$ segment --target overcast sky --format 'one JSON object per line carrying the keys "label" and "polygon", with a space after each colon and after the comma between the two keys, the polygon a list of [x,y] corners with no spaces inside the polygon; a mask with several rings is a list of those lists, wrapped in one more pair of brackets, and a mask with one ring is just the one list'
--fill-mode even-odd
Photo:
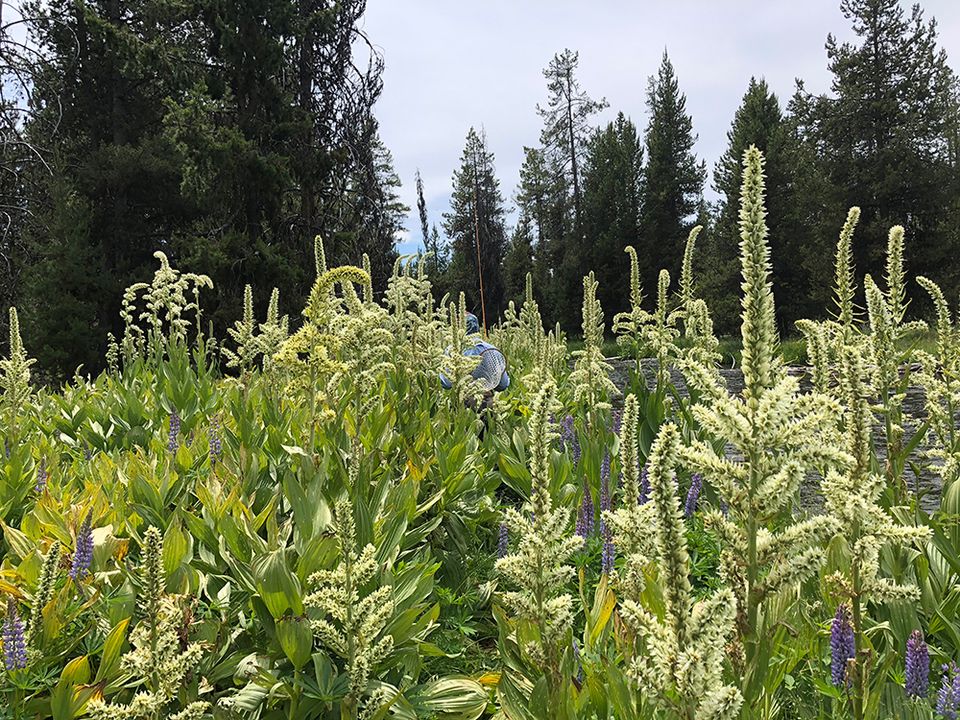
{"label": "overcast sky", "polygon": [[[853,36],[836,0],[676,0],[672,2],[600,0],[591,3],[555,0],[370,0],[364,22],[366,32],[385,58],[384,89],[375,111],[403,185],[402,197],[411,210],[400,252],[411,252],[419,246],[414,174],[418,167],[423,177],[431,223],[439,224],[448,205],[452,172],[457,166],[469,126],[484,127],[504,194],[511,207],[525,145],[537,145],[541,123],[534,107],[547,99],[542,71],[554,54],[566,47],[580,52],[579,77],[583,88],[594,98],[604,97],[611,105],[596,122],[611,120],[621,109],[643,130],[648,122],[644,99],[648,76],[656,72],[664,48],[668,50],[699,139],[695,150],[711,171],[725,148],[726,133],[751,75],[763,76],[784,105],[793,92],[795,78],[802,78],[811,92],[827,91],[830,83],[824,46],[828,32],[844,40]],[[937,18],[940,42],[955,69],[960,69],[960,3],[956,0],[925,0],[925,16]]]}

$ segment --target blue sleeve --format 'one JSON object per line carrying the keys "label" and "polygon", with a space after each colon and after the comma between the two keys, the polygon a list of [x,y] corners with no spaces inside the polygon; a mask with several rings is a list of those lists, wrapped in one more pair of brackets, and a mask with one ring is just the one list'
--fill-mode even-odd
{"label": "blue sleeve", "polygon": [[441,385],[444,389],[451,389],[452,385],[451,381],[444,375],[440,372],[439,377]]}
{"label": "blue sleeve", "polygon": [[495,389],[495,391],[500,392],[506,390],[510,384],[510,380],[508,375],[506,371],[504,371],[501,378],[499,383]]}

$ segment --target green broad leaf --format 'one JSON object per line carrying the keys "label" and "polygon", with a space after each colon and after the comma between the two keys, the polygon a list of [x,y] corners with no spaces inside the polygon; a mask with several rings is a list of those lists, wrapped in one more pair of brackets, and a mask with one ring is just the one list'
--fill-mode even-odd
{"label": "green broad leaf", "polygon": [[0,526],[2,526],[4,539],[8,547],[18,559],[24,559],[34,550],[35,545],[23,532],[0,521]]}
{"label": "green broad leaf", "polygon": [[186,559],[192,548],[193,538],[183,530],[180,520],[176,520],[168,526],[163,539],[162,558],[165,575],[171,575]]}
{"label": "green broad leaf", "polygon": [[90,678],[90,667],[87,655],[72,659],[64,668],[59,680],[50,697],[50,708],[53,720],[71,720],[77,716],[92,695],[92,688],[85,693],[80,691],[77,686],[87,683]]}
{"label": "green broad leaf", "polygon": [[281,647],[287,657],[293,664],[296,670],[301,670],[310,661],[313,647],[313,635],[309,619],[302,617],[285,616],[275,623],[275,632]]}
{"label": "green broad leaf", "polygon": [[117,623],[106,637],[96,677],[97,681],[112,679],[113,672],[118,663],[126,636],[127,629],[130,623],[130,618],[125,618]]}
{"label": "green broad leaf", "polygon": [[481,684],[469,678],[457,677],[445,677],[421,686],[414,687],[404,693],[406,698],[416,710],[419,717],[435,717],[439,720],[476,720],[482,716],[488,703],[488,694]]}
{"label": "green broad leaf", "polygon": [[309,502],[298,478],[291,473],[285,473],[282,480],[283,493],[292,510],[295,524],[303,537],[313,537],[313,526],[314,510]]}
{"label": "green broad leaf", "polygon": [[264,603],[271,615],[275,618],[281,618],[289,609],[296,617],[304,614],[300,582],[287,564],[285,551],[281,549],[269,553],[257,560],[255,567],[255,575],[257,579],[257,588]]}

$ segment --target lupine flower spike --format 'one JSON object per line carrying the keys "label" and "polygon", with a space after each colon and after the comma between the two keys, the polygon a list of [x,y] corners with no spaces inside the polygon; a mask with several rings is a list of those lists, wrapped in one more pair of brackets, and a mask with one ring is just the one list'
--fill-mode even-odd
{"label": "lupine flower spike", "polygon": [[26,668],[27,662],[26,644],[23,621],[20,617],[15,600],[11,596],[7,603],[7,611],[2,633],[4,661],[4,665],[7,671],[12,671]]}
{"label": "lupine flower spike", "polygon": [[854,632],[850,622],[849,610],[846,604],[842,604],[838,607],[831,626],[830,646],[831,650],[831,676],[833,684],[838,687],[843,686],[846,680],[848,661],[854,658],[855,650]]}
{"label": "lupine flower spike", "polygon": [[181,419],[177,411],[175,411],[169,414],[169,422],[168,451],[172,453],[177,451],[179,443],[178,437],[181,429]]}
{"label": "lupine flower spike", "polygon": [[35,484],[35,491],[40,494],[45,489],[49,478],[49,474],[46,469],[46,459],[41,457],[37,470]]}
{"label": "lupine flower spike", "polygon": [[699,473],[694,473],[691,478],[691,483],[686,497],[685,508],[685,517],[689,519],[693,516],[697,509],[699,501],[699,497],[702,490],[703,478]]}
{"label": "lupine flower spike", "polygon": [[222,441],[220,435],[220,425],[218,416],[214,416],[211,420],[208,429],[209,453],[211,464],[213,464],[223,456]]}
{"label": "lupine flower spike", "polygon": [[928,649],[921,631],[915,630],[910,636],[907,642],[905,664],[905,673],[906,677],[905,688],[908,697],[923,698],[927,696],[929,685],[929,656]]}
{"label": "lupine flower spike", "polygon": [[585,483],[583,489],[583,497],[578,514],[576,526],[576,534],[585,539],[593,533],[595,508],[589,486]]}
{"label": "lupine flower spike", "polygon": [[943,665],[943,676],[937,697],[936,712],[945,720],[957,720],[960,709],[960,668],[952,662],[948,665]]}
{"label": "lupine flower spike", "polygon": [[85,577],[88,572],[92,562],[93,554],[92,509],[87,514],[77,533],[76,546],[69,575],[71,579],[79,581]]}
{"label": "lupine flower spike", "polygon": [[501,523],[499,527],[497,550],[497,559],[502,558],[506,556],[509,546],[509,534],[507,526],[505,523]]}

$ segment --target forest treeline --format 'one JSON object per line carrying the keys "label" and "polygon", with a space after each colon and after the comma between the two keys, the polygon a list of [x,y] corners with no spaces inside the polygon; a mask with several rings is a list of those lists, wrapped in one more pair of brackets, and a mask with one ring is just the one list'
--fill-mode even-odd
{"label": "forest treeline", "polygon": [[[30,343],[45,369],[99,368],[109,332],[118,333],[123,289],[153,273],[153,251],[163,249],[177,266],[208,275],[215,285],[202,310],[218,335],[241,313],[244,284],[253,284],[257,307],[278,286],[284,310],[301,307],[315,272],[312,237],[323,234],[331,264],[356,263],[367,252],[376,281],[384,283],[397,256],[395,242],[407,216],[389,151],[380,140],[374,106],[382,88],[382,58],[361,27],[366,0],[266,0],[238,3],[215,0],[75,0],[59,3],[28,0],[13,19],[6,7],[0,38],[2,140],[0,148],[0,304],[20,306]],[[855,248],[857,268],[879,275],[889,226],[902,223],[908,235],[908,270],[955,288],[960,274],[960,105],[957,78],[937,42],[937,25],[917,7],[905,11],[896,0],[841,0],[857,39],[847,44],[827,37],[827,62],[834,81],[829,93],[811,94],[801,82],[784,103],[758,75],[751,80],[729,129],[727,150],[712,170],[696,156],[694,122],[668,54],[647,85],[647,122],[642,128],[621,112],[607,125],[596,122],[608,103],[579,84],[577,52],[564,49],[544,69],[546,101],[534,107],[544,123],[538,144],[526,148],[517,192],[505,199],[484,132],[471,128],[452,182],[450,207],[438,227],[429,222],[421,177],[416,176],[420,227],[409,229],[431,254],[425,260],[439,294],[464,291],[472,308],[492,321],[522,293],[528,271],[547,321],[578,328],[583,276],[593,269],[607,318],[628,305],[627,244],[637,248],[645,294],[653,295],[661,266],[677,277],[688,232],[696,224],[704,225],[693,262],[720,334],[733,332],[739,310],[737,205],[742,151],[752,143],[765,152],[774,282],[781,333],[789,334],[797,317],[814,317],[826,305],[835,239],[849,205],[863,210]],[[508,202],[517,206],[516,223],[508,228]],[[480,305],[478,266],[482,268],[485,306]],[[720,200],[703,199],[709,181]]]}
{"label": "forest treeline", "polygon": [[[442,222],[449,246],[428,225],[420,203],[423,245],[438,255],[442,289],[465,289],[472,307],[480,308],[476,247],[479,236],[487,313],[496,315],[509,301],[523,298],[525,273],[532,272],[536,297],[549,316],[569,330],[579,327],[583,276],[593,269],[599,282],[598,295],[608,319],[629,306],[629,264],[623,248],[631,244],[638,252],[645,296],[655,296],[658,270],[669,269],[676,289],[686,238],[694,225],[703,225],[694,256],[699,295],[708,301],[719,334],[734,333],[739,315],[738,213],[742,153],[753,143],[765,153],[774,285],[781,334],[795,334],[794,322],[801,317],[818,317],[830,303],[832,260],[839,230],[851,205],[863,209],[854,249],[858,271],[881,276],[889,227],[904,224],[909,241],[908,269],[954,288],[960,275],[960,107],[957,78],[937,40],[937,25],[916,6],[906,12],[896,0],[842,0],[841,7],[855,34],[854,42],[825,41],[832,86],[828,94],[811,94],[799,79],[793,96],[782,102],[760,76],[751,79],[729,128],[727,149],[711,172],[693,151],[697,135],[681,87],[667,52],[647,87],[647,123],[642,129],[622,113],[604,126],[591,121],[608,103],[594,98],[577,81],[578,54],[568,49],[556,55],[544,71],[548,101],[536,109],[544,121],[539,144],[527,148],[516,195],[517,223],[509,230],[504,221],[506,203],[498,187],[493,157],[482,134],[471,129],[453,183],[451,209]],[[709,180],[719,200],[705,203],[704,189]]]}

